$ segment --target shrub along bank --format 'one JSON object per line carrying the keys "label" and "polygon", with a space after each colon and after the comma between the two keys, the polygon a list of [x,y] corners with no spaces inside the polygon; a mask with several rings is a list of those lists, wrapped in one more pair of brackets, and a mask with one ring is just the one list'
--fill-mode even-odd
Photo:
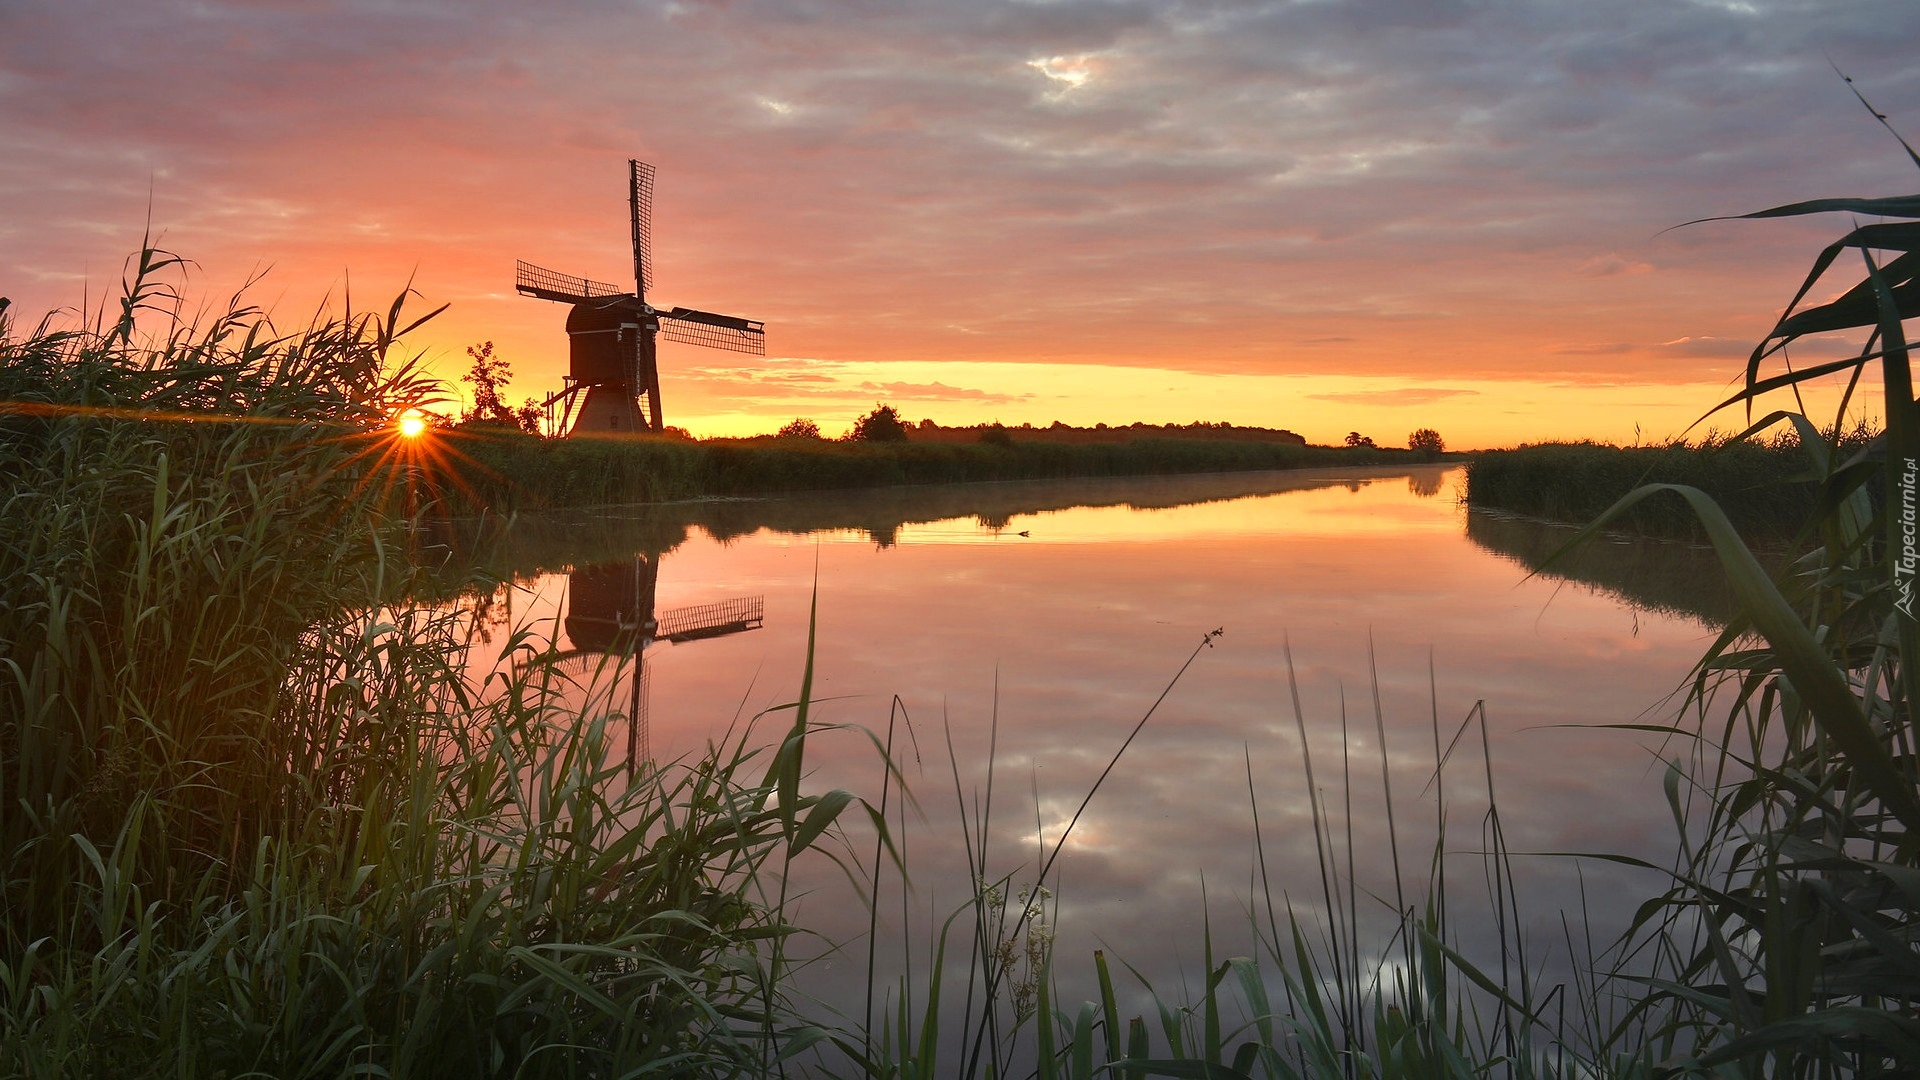
{"label": "shrub along bank", "polygon": [[[1721,507],[1743,536],[1771,540],[1789,540],[1814,513],[1817,486],[1808,478],[1807,456],[1792,439],[1762,444],[1744,442],[1625,447],[1590,442],[1543,444],[1480,454],[1467,466],[1468,505],[1575,523],[1591,522],[1632,490],[1647,484],[1683,484],[1703,490]],[[1705,539],[1698,516],[1677,495],[1644,499],[1610,523],[1649,536],[1680,539]]]}
{"label": "shrub along bank", "polygon": [[970,443],[908,441],[825,440],[802,437],[700,440],[660,437],[542,439],[495,427],[468,426],[428,436],[445,442],[445,452],[433,456],[446,471],[433,483],[449,514],[667,501],[712,496],[738,496],[958,482],[1129,476],[1425,462],[1431,457],[1410,450],[1303,446],[1271,442],[1151,437],[1122,442],[1076,444],[1022,439]]}

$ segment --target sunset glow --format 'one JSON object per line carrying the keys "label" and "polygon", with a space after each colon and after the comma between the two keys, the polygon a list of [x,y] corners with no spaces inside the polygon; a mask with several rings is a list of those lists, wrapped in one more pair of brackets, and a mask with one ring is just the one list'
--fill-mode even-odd
{"label": "sunset glow", "polygon": [[[490,0],[469,5],[81,3],[0,9],[0,289],[17,323],[113,301],[123,260],[146,234],[194,263],[183,294],[212,305],[257,275],[246,299],[296,327],[321,307],[380,309],[409,287],[425,309],[451,305],[405,342],[458,396],[468,347],[489,340],[512,366],[511,405],[558,391],[567,366],[566,307],[514,293],[515,259],[610,283],[631,279],[624,161],[655,164],[653,300],[766,321],[765,359],[666,342],[660,356],[666,422],[701,435],[765,433],[804,415],[835,435],[879,400],[946,425],[1221,421],[1291,429],[1326,444],[1356,429],[1390,445],[1427,426],[1461,449],[1557,438],[1658,439],[1682,432],[1725,392],[1838,221],[1676,223],[1822,196],[1912,191],[1913,167],[1831,69],[1837,63],[1897,126],[1920,131],[1920,7],[1884,0],[1842,5],[1609,3],[1518,8],[1391,3],[921,3],[874,18],[770,0],[730,4],[662,2],[541,12]],[[1809,362],[1856,347],[1815,342]]]}
{"label": "sunset glow", "polygon": [[396,427],[400,435],[409,439],[421,437],[427,430],[427,422],[420,414],[411,412],[401,416],[396,423]]}

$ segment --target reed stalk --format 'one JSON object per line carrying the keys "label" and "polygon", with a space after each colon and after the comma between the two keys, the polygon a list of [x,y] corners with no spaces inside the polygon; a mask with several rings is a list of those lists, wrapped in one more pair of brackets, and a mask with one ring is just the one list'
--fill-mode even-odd
{"label": "reed stalk", "polygon": [[578,698],[527,627],[509,628],[494,676],[476,683],[464,666],[474,629],[460,606],[429,603],[420,507],[436,463],[392,432],[397,411],[427,401],[433,387],[397,355],[406,299],[280,335],[259,312],[240,306],[195,325],[166,282],[179,261],[149,248],[135,260],[117,312],[19,334],[0,321],[0,472],[11,478],[0,520],[0,642],[0,1072],[40,1077],[239,1075],[461,1077],[720,1075],[770,1071],[823,1034],[788,1008],[782,943],[794,930],[770,888],[785,862],[805,854],[853,799],[799,788],[808,723],[804,701],[771,756],[753,747],[753,724],[698,757],[638,774],[614,753],[617,702]]}
{"label": "reed stalk", "polygon": [[[1920,429],[1904,325],[1920,287],[1920,197],[1810,200],[1743,216],[1770,218],[1837,212],[1885,219],[1853,227],[1822,251],[1778,322],[1749,358],[1744,386],[1718,407],[1753,411],[1778,391],[1792,394],[1796,407],[1769,411],[1735,437],[1743,441],[1786,429],[1814,490],[1811,511],[1794,523],[1809,550],[1777,581],[1764,571],[1726,511],[1697,487],[1655,483],[1626,494],[1586,533],[1656,500],[1687,509],[1713,544],[1742,608],[1699,665],[1685,713],[1666,730],[1676,748],[1665,782],[1680,842],[1669,889],[1644,905],[1623,950],[1652,960],[1630,976],[1641,999],[1637,1017],[1671,1053],[1662,1074],[1818,1077],[1906,1075],[1920,1069],[1920,952],[1920,755],[1915,754],[1917,704],[1909,677],[1920,666],[1920,623],[1914,615],[1910,532]],[[1853,357],[1800,367],[1786,363],[1787,350],[1807,336],[1848,329],[1863,331],[1864,341]],[[1841,435],[1864,373],[1879,372],[1886,429],[1858,439]],[[1831,375],[1846,380],[1836,412],[1823,424],[1801,406],[1800,386]],[[1857,276],[1833,281],[1855,259]]]}

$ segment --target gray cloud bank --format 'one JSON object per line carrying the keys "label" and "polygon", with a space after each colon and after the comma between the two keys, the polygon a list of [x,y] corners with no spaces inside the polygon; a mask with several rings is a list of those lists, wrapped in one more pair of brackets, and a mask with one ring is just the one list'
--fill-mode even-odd
{"label": "gray cloud bank", "polygon": [[[341,270],[344,247],[422,270],[493,318],[528,319],[499,277],[516,256],[591,275],[619,273],[622,255],[621,160],[637,154],[661,166],[658,248],[666,299],[769,319],[796,353],[854,359],[983,357],[1151,363],[1196,370],[1584,377],[1697,377],[1765,326],[1826,229],[1792,224],[1713,223],[1656,236],[1674,222],[1821,195],[1912,191],[1913,170],[1827,66],[1837,60],[1894,120],[1920,131],[1920,5],[1899,2],[1494,2],[1079,0],[980,3],[666,2],[391,4],[373,0],[109,3],[104,0],[20,0],[0,6],[0,289],[29,311],[75,300],[75,274],[108,277],[148,214],[189,257]],[[1688,340],[1715,348],[1582,345]]]}

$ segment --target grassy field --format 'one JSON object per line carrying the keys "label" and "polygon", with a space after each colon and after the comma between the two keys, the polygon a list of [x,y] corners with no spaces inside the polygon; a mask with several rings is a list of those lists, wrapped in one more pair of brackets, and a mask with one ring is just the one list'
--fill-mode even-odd
{"label": "grassy field", "polygon": [[1304,446],[1258,439],[1184,438],[1155,432],[1122,441],[1074,443],[1014,435],[1000,442],[824,440],[804,437],[694,440],[665,437],[543,439],[500,428],[469,426],[428,436],[445,445],[429,478],[444,513],[463,517],[484,508],[497,512],[657,502],[715,496],[761,495],[959,482],[1134,476],[1423,462],[1428,457],[1410,450]]}

